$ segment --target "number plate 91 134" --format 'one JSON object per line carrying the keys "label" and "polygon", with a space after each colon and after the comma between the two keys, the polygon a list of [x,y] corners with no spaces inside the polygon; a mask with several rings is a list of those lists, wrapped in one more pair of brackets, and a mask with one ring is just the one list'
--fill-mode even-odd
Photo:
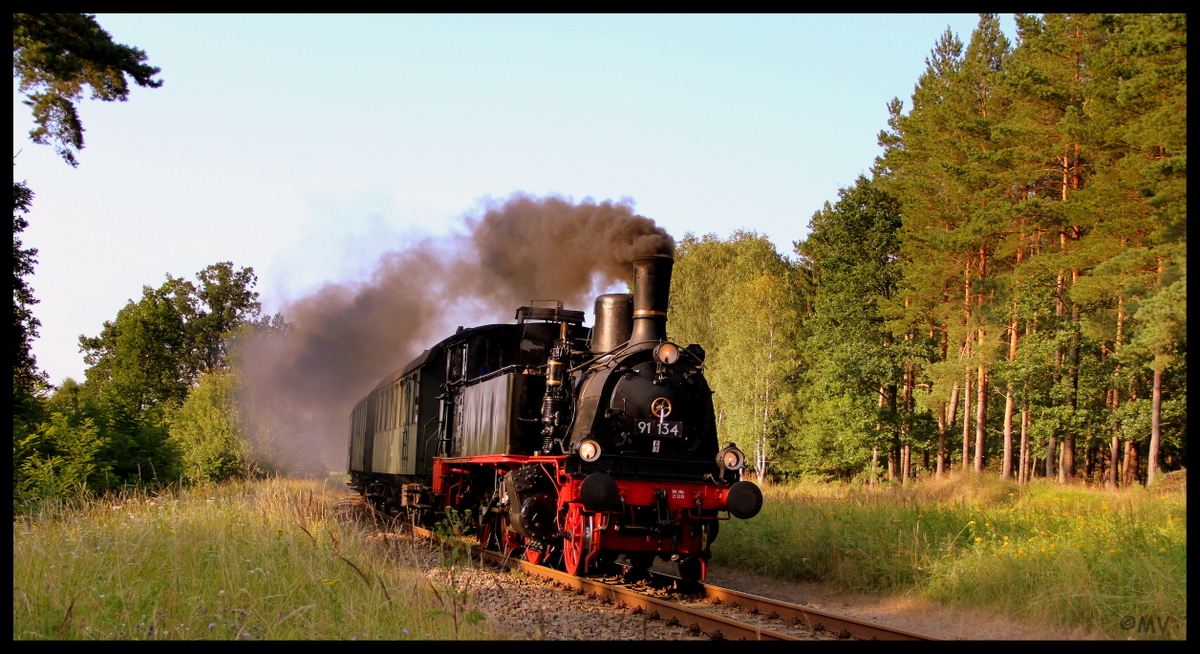
{"label": "number plate 91 134", "polygon": [[683,423],[679,421],[635,420],[635,427],[639,435],[670,438],[683,438]]}

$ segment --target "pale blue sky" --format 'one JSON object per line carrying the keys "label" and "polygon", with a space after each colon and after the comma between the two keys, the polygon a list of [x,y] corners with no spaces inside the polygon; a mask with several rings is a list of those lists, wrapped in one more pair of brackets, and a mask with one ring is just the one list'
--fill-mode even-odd
{"label": "pale blue sky", "polygon": [[188,278],[218,260],[255,268],[265,308],[273,312],[323,283],[351,280],[369,273],[378,255],[417,236],[461,230],[460,218],[488,198],[505,198],[516,192],[601,200],[632,197],[638,212],[655,220],[674,236],[752,230],[766,235],[786,255],[806,233],[810,216],[873,164],[891,97],[908,100],[928,54],[947,26],[967,42],[978,15],[809,15],[324,16],[100,15],[96,18],[117,42],[142,48],[165,82],[161,89],[134,89],[128,103],[81,102],[86,141],[76,169],[26,138],[32,122],[14,87],[14,179],[26,181],[36,196],[23,242],[40,250],[33,286],[42,327],[34,352],[54,383],[84,374],[77,336],[96,334],[143,285],[159,286],[167,273]]}

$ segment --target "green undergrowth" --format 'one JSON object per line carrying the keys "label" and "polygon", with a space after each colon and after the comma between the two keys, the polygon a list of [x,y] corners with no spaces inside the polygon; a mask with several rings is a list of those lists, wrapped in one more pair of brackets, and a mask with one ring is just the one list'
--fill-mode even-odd
{"label": "green undergrowth", "polygon": [[871,487],[812,483],[765,487],[763,512],[751,520],[726,522],[714,549],[714,565],[726,565],[785,579],[817,581],[849,589],[910,594],[951,605],[997,610],[1015,619],[1033,623],[1080,628],[1105,637],[1146,639],[1186,637],[1186,491],[1175,483],[1173,489],[1109,491],[1036,482],[1024,487],[989,477],[969,475],[908,485]]}

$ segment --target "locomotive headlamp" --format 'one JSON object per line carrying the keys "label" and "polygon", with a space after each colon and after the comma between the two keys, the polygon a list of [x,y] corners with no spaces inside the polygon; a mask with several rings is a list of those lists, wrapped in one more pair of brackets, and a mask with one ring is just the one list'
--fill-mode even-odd
{"label": "locomotive headlamp", "polygon": [[585,440],[579,445],[578,454],[582,460],[589,463],[594,462],[599,459],[601,452],[601,447],[595,440]]}
{"label": "locomotive headlamp", "polygon": [[719,466],[726,470],[735,471],[740,470],[743,466],[745,458],[743,452],[737,448],[731,445],[720,451],[717,458],[717,462]]}
{"label": "locomotive headlamp", "polygon": [[658,345],[654,351],[654,359],[660,363],[667,364],[673,364],[677,362],[681,355],[679,347],[672,343],[666,342]]}

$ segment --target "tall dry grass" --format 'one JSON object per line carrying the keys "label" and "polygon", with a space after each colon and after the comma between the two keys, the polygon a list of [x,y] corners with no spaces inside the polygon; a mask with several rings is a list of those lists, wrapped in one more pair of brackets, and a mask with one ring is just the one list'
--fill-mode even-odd
{"label": "tall dry grass", "polygon": [[158,495],[135,493],[89,500],[75,506],[45,504],[33,513],[14,519],[13,639],[379,639],[494,638],[486,623],[466,624],[444,606],[446,592],[438,594],[411,559],[416,555],[391,538],[388,557],[367,546],[374,530],[359,520],[339,520],[332,507],[344,490],[318,481],[274,480],[168,492]]}
{"label": "tall dry grass", "polygon": [[1113,638],[1186,638],[1186,489],[1109,491],[1036,482],[1026,487],[971,473],[910,485],[870,487],[812,483],[764,487],[764,510],[754,520],[726,522],[714,549],[714,564],[735,566],[788,579],[820,581],[851,589],[904,593],[955,605],[992,609],[1014,618],[1042,624],[1072,626]]}

